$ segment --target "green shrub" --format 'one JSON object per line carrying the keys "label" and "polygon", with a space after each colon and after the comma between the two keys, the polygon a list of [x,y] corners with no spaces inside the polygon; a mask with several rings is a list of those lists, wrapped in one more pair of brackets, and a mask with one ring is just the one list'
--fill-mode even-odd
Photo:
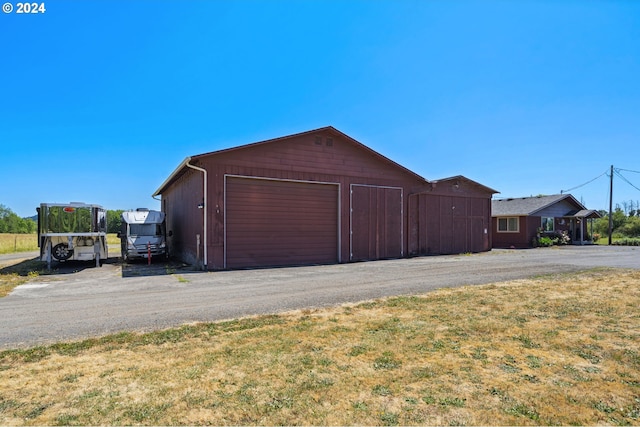
{"label": "green shrub", "polygon": [[622,238],[624,239],[617,240],[612,242],[612,245],[623,246],[640,246],[640,239],[636,238]]}
{"label": "green shrub", "polygon": [[624,235],[628,237],[640,237],[640,217],[628,217],[626,221],[617,231]]}
{"label": "green shrub", "polygon": [[553,239],[552,239],[549,237],[543,236],[538,239],[538,246],[543,247],[549,247],[553,245],[554,243]]}

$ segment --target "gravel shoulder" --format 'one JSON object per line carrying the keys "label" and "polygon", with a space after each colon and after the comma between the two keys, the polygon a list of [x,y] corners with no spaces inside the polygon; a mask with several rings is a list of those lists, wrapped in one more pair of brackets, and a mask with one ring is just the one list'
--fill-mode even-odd
{"label": "gravel shoulder", "polygon": [[440,256],[334,265],[214,272],[198,272],[179,264],[154,264],[149,267],[144,263],[122,264],[112,257],[99,269],[88,263],[69,263],[50,275],[44,275],[16,288],[10,295],[0,300],[0,349],[17,348],[96,336],[123,331],[147,331],[176,326],[186,323],[212,321],[299,309],[323,307],[396,295],[425,293],[438,288],[491,283],[554,273],[571,272],[598,267],[607,267],[640,269],[640,248],[628,247],[585,246],[518,250],[496,250],[486,253],[468,255]]}

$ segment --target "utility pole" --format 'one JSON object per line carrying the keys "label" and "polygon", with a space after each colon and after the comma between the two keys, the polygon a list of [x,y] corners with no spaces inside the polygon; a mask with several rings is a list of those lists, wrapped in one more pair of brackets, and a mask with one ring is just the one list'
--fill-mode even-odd
{"label": "utility pole", "polygon": [[613,214],[612,210],[613,202],[613,175],[614,169],[613,165],[611,165],[610,174],[610,189],[609,212],[609,224],[608,229],[609,233],[608,241],[608,245],[612,245],[612,237],[613,219],[612,214]]}

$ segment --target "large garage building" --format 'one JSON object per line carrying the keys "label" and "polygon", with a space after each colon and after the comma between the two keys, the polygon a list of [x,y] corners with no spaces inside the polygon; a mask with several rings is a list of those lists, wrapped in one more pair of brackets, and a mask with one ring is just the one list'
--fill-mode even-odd
{"label": "large garage building", "polygon": [[166,215],[171,253],[187,262],[199,264],[211,270],[255,267],[338,263],[422,255],[489,251],[491,247],[491,197],[496,191],[461,176],[430,182],[332,127],[326,127],[297,134],[186,158],[153,195],[161,197],[161,206]]}

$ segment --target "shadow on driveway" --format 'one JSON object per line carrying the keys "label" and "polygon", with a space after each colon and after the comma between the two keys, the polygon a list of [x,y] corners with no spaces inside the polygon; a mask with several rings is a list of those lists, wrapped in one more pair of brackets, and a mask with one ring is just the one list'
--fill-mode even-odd
{"label": "shadow on driveway", "polygon": [[[0,274],[17,274],[20,276],[26,276],[36,271],[39,275],[63,275],[75,273],[89,269],[96,268],[95,261],[73,261],[73,260],[62,262],[52,261],[51,270],[47,270],[47,262],[41,261],[39,257],[26,259],[16,263],[0,269]],[[101,262],[102,265],[109,264],[114,265],[118,265],[118,258],[109,258]]]}
{"label": "shadow on driveway", "polygon": [[166,261],[152,261],[149,265],[147,260],[140,260],[124,262],[119,258],[118,264],[120,264],[123,278],[135,277],[158,276],[162,276],[176,274],[177,272],[184,273],[191,273],[202,272],[192,266],[181,262],[172,260]]}
{"label": "shadow on driveway", "polygon": [[[134,277],[159,276],[163,276],[175,274],[179,272],[180,274],[202,272],[188,264],[173,260],[154,261],[149,266],[146,260],[132,261],[126,263],[119,257],[111,257],[101,262],[101,265],[109,265],[115,267],[121,267],[121,276],[124,278]],[[25,259],[10,265],[0,268],[0,274],[16,274],[20,276],[25,277],[34,272],[41,276],[56,275],[68,275],[87,270],[98,269],[99,272],[101,267],[96,267],[95,261],[73,261],[73,260],[62,262],[53,261],[51,270],[49,271],[45,262],[40,260],[38,256],[33,258]]]}
{"label": "shadow on driveway", "polygon": [[7,267],[0,268],[0,274],[17,274],[20,276],[27,276],[31,272],[35,271],[41,273],[46,270],[46,265],[39,261],[39,257],[34,257],[36,258],[25,259],[14,263],[10,263]]}

